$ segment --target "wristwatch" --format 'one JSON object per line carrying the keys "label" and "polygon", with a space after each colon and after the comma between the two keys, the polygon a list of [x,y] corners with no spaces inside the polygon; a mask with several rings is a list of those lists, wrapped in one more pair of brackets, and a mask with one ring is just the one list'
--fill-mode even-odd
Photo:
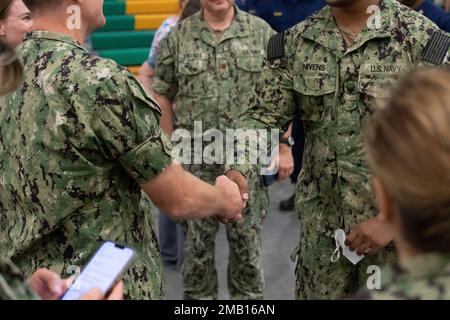
{"label": "wristwatch", "polygon": [[292,147],[295,143],[294,138],[291,136],[286,139],[287,138],[282,138],[280,139],[280,143],[288,145]]}

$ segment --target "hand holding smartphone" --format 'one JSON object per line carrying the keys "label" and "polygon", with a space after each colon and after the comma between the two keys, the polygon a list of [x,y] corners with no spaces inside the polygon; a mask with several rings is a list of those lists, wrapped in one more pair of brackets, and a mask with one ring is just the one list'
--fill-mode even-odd
{"label": "hand holding smartphone", "polygon": [[113,242],[107,241],[101,246],[89,261],[78,277],[71,286],[61,298],[61,300],[79,300],[85,293],[94,288],[99,288],[106,297],[114,287],[120,280],[124,274],[131,266],[135,260],[137,255],[134,249],[117,244]]}

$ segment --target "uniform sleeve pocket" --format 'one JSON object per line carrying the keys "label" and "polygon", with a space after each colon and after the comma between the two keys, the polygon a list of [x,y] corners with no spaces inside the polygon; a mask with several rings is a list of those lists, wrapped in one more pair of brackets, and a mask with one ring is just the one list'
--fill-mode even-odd
{"label": "uniform sleeve pocket", "polygon": [[131,91],[133,97],[143,102],[158,113],[161,117],[162,113],[162,112],[158,104],[147,90],[145,90],[139,82],[134,79],[133,80],[129,79],[128,82],[129,87]]}

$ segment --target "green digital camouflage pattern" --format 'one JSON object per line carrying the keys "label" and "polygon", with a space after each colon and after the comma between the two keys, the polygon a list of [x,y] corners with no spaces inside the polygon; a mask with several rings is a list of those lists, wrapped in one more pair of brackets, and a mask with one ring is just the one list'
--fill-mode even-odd
{"label": "green digital camouflage pattern", "polygon": [[78,271],[104,240],[112,240],[132,246],[138,250],[138,259],[124,279],[127,297],[135,299],[163,299],[163,272],[151,212],[140,207],[141,191],[138,184],[152,179],[170,164],[170,141],[159,129],[160,108],[146,93],[131,73],[114,62],[94,56],[68,36],[41,31],[29,34],[17,51],[23,61],[25,72],[24,84],[17,91],[1,101],[0,121],[0,252],[10,257],[27,276],[40,267],[47,267],[67,277]]}
{"label": "green digital camouflage pattern", "polygon": [[[368,276],[366,268],[370,265],[381,265],[394,256],[390,246],[373,257],[367,257],[355,267],[343,257],[335,265],[329,260],[335,249],[335,243],[332,237],[336,229],[341,228],[348,232],[358,224],[376,215],[369,179],[369,170],[362,147],[361,132],[365,122],[370,119],[377,106],[376,100],[386,98],[388,88],[396,81],[403,72],[422,63],[421,56],[434,31],[438,30],[434,24],[419,14],[392,0],[384,0],[380,6],[380,25],[367,26],[358,36],[350,47],[346,49],[342,36],[331,13],[331,8],[327,6],[310,18],[285,32],[284,48],[285,58],[268,60],[256,87],[256,94],[250,99],[248,112],[243,116],[244,126],[260,128],[286,128],[296,111],[300,111],[305,128],[306,142],[303,167],[297,187],[297,197],[296,210],[299,215],[302,232],[301,240],[295,254],[298,258],[296,272],[296,298],[301,299],[336,299],[348,297],[364,284]],[[250,166],[246,165],[231,166],[245,173]]]}
{"label": "green digital camouflage pattern", "polygon": [[374,300],[450,300],[450,257],[436,254],[426,254],[411,258],[402,263],[395,264],[382,270],[381,275],[381,286],[380,290],[363,290],[353,297],[353,299]]}
{"label": "green digital camouflage pattern", "polygon": [[[262,262],[261,239],[262,227],[268,201],[261,192],[261,186],[257,179],[250,179],[251,189],[249,205],[243,212],[243,218],[237,222],[225,226],[229,246],[228,277],[228,288],[231,299],[264,299],[264,278]],[[208,218],[209,219],[187,221],[184,225],[186,229],[185,258],[182,268],[185,299],[218,299],[218,280],[215,265],[215,238],[219,228],[219,224],[216,218]]]}
{"label": "green digital camouflage pattern", "polygon": [[[266,22],[237,9],[235,19],[219,40],[203,20],[201,11],[187,19],[174,28],[167,38],[162,40],[157,58],[156,75],[152,90],[176,102],[175,127],[187,129],[195,139],[194,130],[194,121],[202,121],[203,132],[209,129],[218,129],[225,135],[225,130],[237,128],[238,118],[254,88],[254,84],[260,75],[268,41],[274,32]],[[231,298],[240,299],[255,299],[263,297],[264,283],[261,258],[261,240],[260,236],[265,209],[268,203],[267,191],[263,188],[259,175],[253,174],[251,181],[253,188],[250,204],[245,213],[242,221],[226,226],[231,250],[229,265],[229,289]],[[183,268],[185,297],[189,299],[210,299],[217,298],[217,277],[214,260],[214,239],[220,223],[214,218],[197,221],[189,221],[186,242],[186,254]],[[200,164],[185,165],[189,171],[206,181],[213,183],[215,178],[224,173],[224,165],[209,165],[204,163]]]}
{"label": "green digital camouflage pattern", "polygon": [[10,260],[0,257],[0,300],[35,300],[39,299],[35,293],[31,289],[25,280],[23,275],[21,272]]}

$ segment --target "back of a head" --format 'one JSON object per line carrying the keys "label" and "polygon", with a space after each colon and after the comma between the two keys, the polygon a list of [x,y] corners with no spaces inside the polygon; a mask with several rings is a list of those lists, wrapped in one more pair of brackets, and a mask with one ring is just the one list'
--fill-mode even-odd
{"label": "back of a head", "polygon": [[24,3],[32,13],[35,13],[44,10],[52,8],[55,8],[61,5],[66,0],[23,0]]}
{"label": "back of a head", "polygon": [[16,89],[22,80],[23,73],[21,64],[18,59],[13,50],[0,41],[0,97]]}
{"label": "back of a head", "polygon": [[[36,23],[41,18],[46,18],[43,28],[40,24],[41,30],[47,30],[46,27],[53,26],[53,24],[61,25],[61,22],[65,22],[67,29],[81,31],[84,33],[79,37],[85,37],[95,30],[105,26],[106,20],[103,11],[103,0],[97,0],[81,1],[76,5],[76,1],[70,0],[23,0],[25,4],[31,12]],[[79,25],[82,24],[83,28]]]}
{"label": "back of a head", "polygon": [[406,76],[399,85],[384,108],[377,112],[366,131],[366,139],[369,159],[375,176],[379,179],[394,202],[405,239],[419,252],[436,252],[444,254],[450,253],[450,71],[446,69],[419,69]]}

